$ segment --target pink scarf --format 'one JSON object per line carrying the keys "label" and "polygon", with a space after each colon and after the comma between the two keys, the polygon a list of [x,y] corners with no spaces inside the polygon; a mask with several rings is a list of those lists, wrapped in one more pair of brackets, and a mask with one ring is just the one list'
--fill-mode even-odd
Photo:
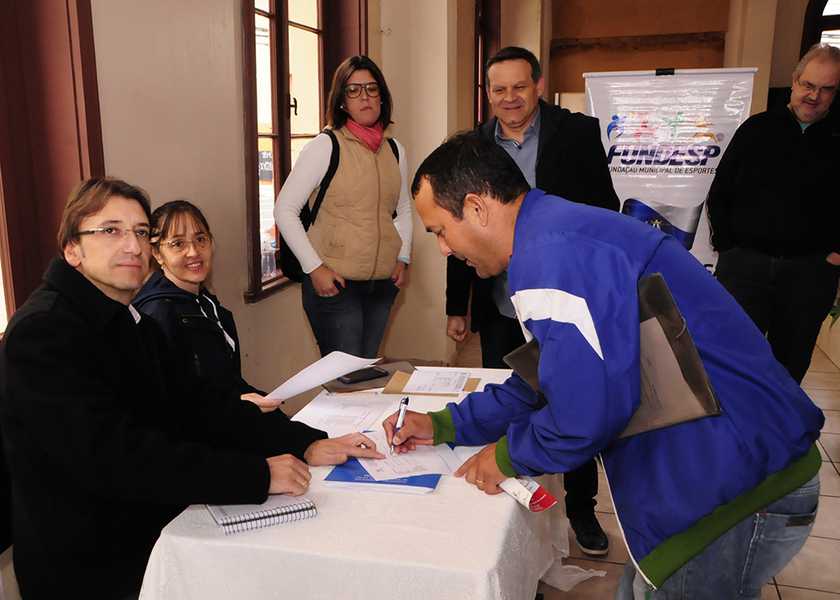
{"label": "pink scarf", "polygon": [[349,131],[369,148],[373,152],[377,152],[382,142],[384,134],[384,129],[381,123],[377,122],[376,124],[370,127],[362,125],[351,119],[347,119],[346,124]]}

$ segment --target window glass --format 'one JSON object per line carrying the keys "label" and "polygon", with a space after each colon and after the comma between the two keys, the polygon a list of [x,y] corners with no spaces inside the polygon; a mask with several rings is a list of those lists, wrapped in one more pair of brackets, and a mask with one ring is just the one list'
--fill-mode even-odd
{"label": "window glass", "polygon": [[828,1],[823,11],[823,16],[840,15],[840,0],[828,0]]}
{"label": "window glass", "polygon": [[288,0],[289,21],[305,25],[314,28],[319,28],[318,17],[318,0]]}
{"label": "window glass", "polygon": [[834,30],[825,30],[821,32],[821,36],[820,43],[829,44],[836,47],[840,47],[840,29],[836,29]]}
{"label": "window glass", "polygon": [[319,43],[318,34],[302,29],[289,26],[289,57],[291,102],[292,106],[290,115],[291,129],[291,134],[316,134],[320,129],[319,58]]}
{"label": "window glass", "polygon": [[272,65],[270,47],[270,22],[268,18],[256,14],[255,19],[255,49],[256,71],[257,119],[257,128],[260,133],[273,133],[272,102]]}
{"label": "window glass", "polygon": [[263,281],[273,278],[276,274],[274,266],[274,250],[276,250],[276,235],[273,212],[274,204],[274,180],[275,170],[273,156],[273,138],[259,137],[258,142],[258,182],[259,204],[259,235],[261,255],[261,277]]}

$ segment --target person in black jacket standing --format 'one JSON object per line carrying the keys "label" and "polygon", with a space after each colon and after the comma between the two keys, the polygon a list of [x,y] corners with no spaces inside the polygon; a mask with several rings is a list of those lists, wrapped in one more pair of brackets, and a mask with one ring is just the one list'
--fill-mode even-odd
{"label": "person in black jacket standing", "polygon": [[150,209],[143,190],[111,178],[96,178],[82,182],[70,195],[59,230],[60,258],[53,259],[40,286],[12,317],[3,339],[0,417],[11,480],[14,564],[23,599],[52,599],[73,593],[89,598],[137,598],[148,557],[162,527],[189,503],[260,503],[271,493],[303,494],[310,481],[308,464],[330,464],[364,453],[369,440],[359,433],[352,439],[327,440],[324,432],[288,420],[278,411],[264,415],[250,402],[209,402],[206,410],[194,411],[195,403],[214,393],[213,389],[184,389],[171,369],[160,330],[150,317],[142,317],[130,303],[148,273],[150,253]]}
{"label": "person in black jacket standing", "polygon": [[837,199],[837,169],[840,164],[840,118],[829,111],[840,83],[840,49],[827,45],[815,45],[802,58],[793,73],[790,104],[752,116],[738,128],[720,162],[707,199],[712,245],[719,253],[715,275],[766,335],[777,360],[785,366],[796,381],[801,382],[808,368],[819,330],[835,299],[840,271],[840,232],[835,219]]}
{"label": "person in black jacket standing", "polygon": [[[529,50],[518,47],[506,47],[488,60],[486,67],[487,95],[495,116],[479,127],[479,134],[503,147],[518,165],[530,186],[569,200],[618,211],[620,204],[611,181],[597,119],[544,103],[540,98],[545,88],[538,60]],[[502,358],[525,341],[508,293],[506,273],[487,279],[480,279],[470,264],[451,256],[447,260],[447,281],[446,296],[447,334],[456,341],[463,341],[467,332],[467,309],[470,304],[471,330],[480,334],[483,368],[508,368]],[[597,469],[593,460],[565,476],[567,512],[580,547],[586,554],[603,555],[608,551],[608,540],[594,515],[594,497],[597,492]]]}

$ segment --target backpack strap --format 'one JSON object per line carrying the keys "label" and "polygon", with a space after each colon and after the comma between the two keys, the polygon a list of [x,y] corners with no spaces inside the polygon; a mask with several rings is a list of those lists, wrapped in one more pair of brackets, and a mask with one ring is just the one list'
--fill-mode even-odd
{"label": "backpack strap", "polygon": [[322,132],[329,136],[331,141],[332,147],[329,165],[327,170],[319,185],[319,190],[312,208],[308,210],[309,214],[308,223],[303,223],[307,231],[315,221],[326,192],[337,170],[340,157],[340,148],[334,132],[330,128],[325,128]]}
{"label": "backpack strap", "polygon": [[399,152],[396,142],[393,138],[387,138],[387,141],[398,163],[399,163],[400,159]]}

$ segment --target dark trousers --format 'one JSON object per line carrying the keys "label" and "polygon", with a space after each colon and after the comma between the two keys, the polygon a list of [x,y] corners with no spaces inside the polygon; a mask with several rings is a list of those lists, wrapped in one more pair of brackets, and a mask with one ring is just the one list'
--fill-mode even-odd
{"label": "dark trousers", "polygon": [[[526,342],[518,320],[496,313],[492,318],[488,318],[479,330],[482,354],[482,367],[487,368],[511,368],[503,362],[503,356]],[[593,512],[596,502],[595,498],[598,488],[597,468],[594,458],[573,471],[564,474],[565,499],[567,515],[571,518]]]}
{"label": "dark trousers", "polygon": [[809,366],[819,330],[834,302],[837,292],[839,268],[827,263],[824,256],[775,257],[747,248],[735,248],[724,252],[719,257],[715,275],[720,282],[734,297],[768,339],[775,357],[790,373],[797,383],[801,382]]}
{"label": "dark trousers", "polygon": [[355,281],[347,280],[344,288],[338,286],[339,293],[332,297],[320,297],[316,294],[310,278],[306,275],[301,283],[303,306],[317,341],[321,355],[325,356],[335,350],[358,356],[371,358],[376,357],[384,334],[391,307],[399,290],[390,279],[366,281]]}

